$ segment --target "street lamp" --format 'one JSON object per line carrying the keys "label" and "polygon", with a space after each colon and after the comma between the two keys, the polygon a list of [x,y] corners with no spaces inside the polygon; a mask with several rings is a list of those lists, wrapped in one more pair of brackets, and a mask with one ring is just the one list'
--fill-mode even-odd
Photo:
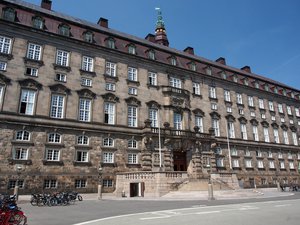
{"label": "street lamp", "polygon": [[101,164],[98,170],[99,174],[98,175],[98,200],[101,200],[102,198],[102,187],[103,177],[102,179],[103,167],[102,169]]}
{"label": "street lamp", "polygon": [[210,160],[208,165],[207,163],[208,173],[208,177],[209,175],[208,180],[208,198],[209,202],[211,200],[215,200],[215,199],[213,195],[213,186],[211,180],[211,167]]}
{"label": "street lamp", "polygon": [[16,168],[17,174],[17,178],[16,183],[14,189],[14,193],[16,200],[17,201],[18,201],[19,191],[19,184],[20,176],[22,168],[22,165],[18,164],[17,164],[15,168]]}

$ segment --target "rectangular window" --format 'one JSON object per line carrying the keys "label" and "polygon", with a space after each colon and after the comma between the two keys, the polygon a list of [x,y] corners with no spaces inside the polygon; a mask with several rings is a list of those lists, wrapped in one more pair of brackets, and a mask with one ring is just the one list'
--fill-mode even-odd
{"label": "rectangular window", "polygon": [[57,186],[57,180],[51,179],[46,179],[48,180],[44,180],[44,188],[47,189],[55,189]]}
{"label": "rectangular window", "polygon": [[76,161],[79,162],[87,162],[89,161],[88,156],[88,151],[83,151],[79,150],[77,151],[76,152]]}
{"label": "rectangular window", "polygon": [[182,115],[179,113],[174,113],[174,117],[173,119],[174,125],[174,129],[177,130],[182,130]]}
{"label": "rectangular window", "polygon": [[232,122],[228,122],[228,126],[229,138],[235,138],[235,134],[234,123]]}
{"label": "rectangular window", "polygon": [[20,107],[20,113],[23,114],[29,115],[33,115],[35,102],[35,98],[36,92],[31,90],[22,90],[21,94]]}
{"label": "rectangular window", "polygon": [[269,101],[269,109],[270,111],[274,111],[274,105],[272,101]]}
{"label": "rectangular window", "polygon": [[0,53],[6,54],[10,54],[11,50],[11,48],[12,40],[9,38],[2,36],[0,36]]}
{"label": "rectangular window", "polygon": [[285,166],[284,161],[280,161],[280,169],[285,169]]}
{"label": "rectangular window", "polygon": [[292,113],[291,106],[286,106],[287,108],[287,113],[288,115],[292,115]]}
{"label": "rectangular window", "polygon": [[83,77],[81,79],[81,85],[83,86],[92,87],[92,79],[87,78]]}
{"label": "rectangular window", "polygon": [[90,121],[91,107],[91,100],[82,98],[80,98],[79,103],[79,120],[82,121],[88,122]]}
{"label": "rectangular window", "polygon": [[211,103],[211,109],[213,110],[217,110],[217,104],[215,103]]}
{"label": "rectangular window", "polygon": [[264,165],[262,160],[258,160],[257,163],[258,168],[262,169],[263,167],[264,169]]}
{"label": "rectangular window", "polygon": [[279,134],[278,129],[274,129],[273,131],[274,135],[274,139],[275,143],[280,143],[279,136]]}
{"label": "rectangular window", "polygon": [[279,152],[278,154],[278,158],[283,158],[283,156],[282,152]]}
{"label": "rectangular window", "polygon": [[291,153],[292,152],[288,152],[288,159],[292,159],[293,157]]}
{"label": "rectangular window", "polygon": [[239,160],[237,159],[233,159],[232,164],[233,167],[235,168],[239,168],[240,167],[239,164]]}
{"label": "rectangular window", "polygon": [[240,115],[244,115],[244,110],[242,109],[238,109],[239,116]]}
{"label": "rectangular window", "polygon": [[241,124],[241,136],[243,140],[247,140],[247,131],[246,124]]}
{"label": "rectangular window", "polygon": [[19,147],[15,147],[14,150],[13,155],[13,159],[18,160],[27,160],[28,158],[28,149],[26,148]]}
{"label": "rectangular window", "polygon": [[262,119],[266,119],[266,114],[262,113],[261,112],[261,117]]}
{"label": "rectangular window", "polygon": [[270,142],[269,137],[269,131],[267,127],[265,127],[263,128],[264,132],[264,141],[266,142]]}
{"label": "rectangular window", "polygon": [[150,85],[157,86],[157,74],[153,72],[148,72],[148,84]]}
{"label": "rectangular window", "polygon": [[293,144],[297,146],[298,144],[298,140],[297,133],[296,132],[292,132],[292,134]]}
{"label": "rectangular window", "polygon": [[276,117],[275,116],[271,116],[271,120],[274,121],[276,120]]}
{"label": "rectangular window", "polygon": [[94,66],[94,59],[90,57],[84,56],[83,55],[82,62],[82,70],[90,72],[93,72],[94,68],[93,70]]}
{"label": "rectangular window", "polygon": [[113,83],[106,83],[105,85],[105,89],[108,91],[115,91],[116,87],[117,86]]}
{"label": "rectangular window", "polygon": [[158,110],[153,108],[150,108],[149,111],[149,118],[151,122],[151,127],[158,127]]}
{"label": "rectangular window", "polygon": [[60,159],[60,150],[56,149],[47,149],[46,152],[46,160],[49,161],[59,161]]}
{"label": "rectangular window", "polygon": [[132,67],[128,67],[128,80],[133,81],[137,81],[138,80],[137,77],[137,69]]}
{"label": "rectangular window", "polygon": [[113,181],[111,180],[104,179],[103,182],[103,187],[109,188],[113,187]]}
{"label": "rectangular window", "polygon": [[37,60],[37,61],[41,59],[41,53],[42,47],[39,45],[34,44],[30,43],[28,45],[27,57],[28,59]]}
{"label": "rectangular window", "polygon": [[137,127],[137,107],[133,106],[128,106],[128,126],[131,127]]}
{"label": "rectangular window", "polygon": [[252,96],[248,96],[248,104],[250,107],[254,107],[254,100]]}
{"label": "rectangular window", "polygon": [[237,149],[236,148],[232,148],[231,151],[231,155],[233,156],[237,156],[238,154]]}
{"label": "rectangular window", "polygon": [[216,166],[219,167],[224,167],[224,159],[222,158],[217,158],[216,161]]}
{"label": "rectangular window", "polygon": [[63,118],[64,110],[64,96],[60,95],[53,94],[51,100],[51,106],[50,113],[50,117],[55,118]]}
{"label": "rectangular window", "polygon": [[37,68],[27,67],[25,73],[25,75],[36,77],[38,76],[38,69]]}
{"label": "rectangular window", "polygon": [[116,77],[116,64],[111,62],[106,62],[106,75],[113,76],[111,77]]}
{"label": "rectangular window", "polygon": [[287,131],[283,131],[283,136],[284,144],[288,144],[287,145],[289,144],[288,132]]}
{"label": "rectangular window", "polygon": [[66,82],[66,76],[67,75],[58,73],[57,75],[56,73],[55,79],[56,81],[65,82]]}
{"label": "rectangular window", "polygon": [[111,125],[115,124],[115,105],[114,103],[106,102],[105,101],[104,108],[104,122],[108,124],[112,124]]}
{"label": "rectangular window", "polygon": [[269,168],[271,169],[275,169],[275,165],[274,160],[270,160],[269,163]]}
{"label": "rectangular window", "polygon": [[278,111],[279,113],[283,113],[283,105],[282,104],[278,104]]}
{"label": "rectangular window", "polygon": [[289,162],[289,168],[291,169],[295,169],[294,164],[293,162]]}
{"label": "rectangular window", "polygon": [[232,107],[228,106],[226,108],[226,112],[228,113],[232,113]]}
{"label": "rectangular window", "polygon": [[259,99],[259,107],[260,109],[264,109],[264,100],[263,99]]}
{"label": "rectangular window", "polygon": [[224,100],[228,102],[231,102],[231,98],[230,91],[228,90],[224,90]]}
{"label": "rectangular window", "polygon": [[114,163],[114,154],[111,152],[104,152],[103,155],[103,163]]}
{"label": "rectangular window", "polygon": [[253,125],[252,128],[253,133],[253,137],[254,141],[259,141],[258,131],[258,127],[255,125]]}
{"label": "rectangular window", "polygon": [[3,95],[4,90],[4,86],[0,85],[0,107],[1,107]]}
{"label": "rectangular window", "polygon": [[290,124],[294,124],[294,122],[291,118],[289,121]]}
{"label": "rectangular window", "polygon": [[138,155],[135,153],[128,153],[128,164],[138,164]]}
{"label": "rectangular window", "polygon": [[198,126],[200,134],[201,133],[205,132],[204,131],[203,122],[203,117],[199,116],[195,116],[195,126]]}
{"label": "rectangular window", "polygon": [[137,88],[133,87],[129,87],[128,90],[128,94],[133,95],[137,95]]}
{"label": "rectangular window", "polygon": [[86,180],[80,179],[76,179],[75,182],[75,188],[86,188],[87,187],[87,183]]}
{"label": "rectangular window", "polygon": [[0,61],[0,71],[6,71],[7,63],[2,61]]}
{"label": "rectangular window", "polygon": [[197,95],[201,95],[200,88],[200,84],[198,83],[193,82],[193,94]]}
{"label": "rectangular window", "polygon": [[219,121],[220,120],[214,119],[212,121],[212,127],[214,130],[215,136],[220,136],[220,132]]}
{"label": "rectangular window", "polygon": [[256,117],[256,115],[254,111],[250,111],[250,116],[252,117]]}
{"label": "rectangular window", "polygon": [[61,66],[65,66],[65,67],[69,66],[69,52],[61,50],[57,50],[56,60],[56,64]]}
{"label": "rectangular window", "polygon": [[285,122],[285,118],[283,117],[280,118],[280,119],[283,124]]}
{"label": "rectangular window", "polygon": [[297,117],[300,117],[300,113],[299,108],[296,108],[295,106],[295,113]]}
{"label": "rectangular window", "polygon": [[8,185],[8,189],[13,189],[17,186],[16,185],[18,181],[18,187],[22,189],[24,188],[24,180],[9,180]]}
{"label": "rectangular window", "polygon": [[242,94],[238,93],[236,93],[237,100],[237,104],[243,104]]}
{"label": "rectangular window", "polygon": [[182,87],[181,80],[177,78],[171,77],[170,78],[169,83],[171,87],[180,88]]}
{"label": "rectangular window", "polygon": [[248,159],[246,159],[245,162],[245,167],[248,168],[252,168],[252,160]]}
{"label": "rectangular window", "polygon": [[209,97],[215,99],[217,98],[216,93],[216,88],[211,86],[209,88]]}

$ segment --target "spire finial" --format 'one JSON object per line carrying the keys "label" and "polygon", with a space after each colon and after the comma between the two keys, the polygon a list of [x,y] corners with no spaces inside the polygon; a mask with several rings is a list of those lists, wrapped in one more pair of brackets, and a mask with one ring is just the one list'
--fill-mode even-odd
{"label": "spire finial", "polygon": [[158,7],[155,8],[155,9],[158,13],[156,25],[155,34],[155,42],[159,44],[166,45],[164,46],[169,46],[168,37],[167,39],[166,31],[163,19],[162,18],[162,13],[160,8]]}
{"label": "spire finial", "polygon": [[162,15],[161,8],[157,7],[154,9],[156,10],[158,14],[157,17],[156,28],[164,28],[164,22],[162,18]]}

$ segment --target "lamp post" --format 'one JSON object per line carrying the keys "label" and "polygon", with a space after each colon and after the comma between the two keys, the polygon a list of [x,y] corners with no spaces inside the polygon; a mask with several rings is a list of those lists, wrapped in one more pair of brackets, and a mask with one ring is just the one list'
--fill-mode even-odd
{"label": "lamp post", "polygon": [[15,196],[16,200],[17,201],[18,201],[19,193],[19,184],[20,176],[22,168],[22,165],[18,164],[16,165],[17,177],[16,183],[14,189],[14,194],[16,197]]}
{"label": "lamp post", "polygon": [[102,176],[103,170],[101,166],[101,164],[98,170],[99,173],[98,178],[98,200],[102,200],[102,183],[103,181]]}
{"label": "lamp post", "polygon": [[208,198],[209,202],[211,200],[215,200],[214,196],[213,195],[213,186],[211,180],[211,167],[210,160],[208,166],[207,164],[208,172],[208,177],[209,175],[208,180]]}

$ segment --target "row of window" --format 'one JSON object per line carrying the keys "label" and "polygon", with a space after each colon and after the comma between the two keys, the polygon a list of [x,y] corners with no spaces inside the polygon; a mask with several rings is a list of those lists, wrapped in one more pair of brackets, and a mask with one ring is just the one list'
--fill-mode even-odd
{"label": "row of window", "polygon": [[[30,152],[28,147],[14,147],[13,150],[12,154],[12,158],[15,160],[29,160],[30,158]],[[45,161],[52,162],[60,162],[61,160],[61,149],[51,148],[47,148],[45,152],[44,159]],[[90,152],[87,150],[76,150],[75,152],[75,156],[74,161],[77,162],[86,163],[90,162]],[[113,152],[103,152],[102,155],[102,162],[105,163],[114,163],[115,161],[115,153]],[[127,156],[127,163],[130,164],[138,164],[138,153],[128,153]]]}
{"label": "row of window", "polygon": [[[244,165],[246,169],[249,168],[254,168],[254,161],[250,159],[244,159]],[[256,160],[256,165],[258,169],[265,169],[266,167],[266,162],[265,164],[264,160]],[[241,160],[239,159],[232,159],[232,167],[234,168],[238,168],[242,167],[240,165]],[[224,158],[217,158],[216,161],[216,166],[219,167],[225,167],[224,164]],[[293,161],[289,161],[288,163],[289,167],[290,170],[294,170],[298,168],[298,167]],[[271,169],[276,169],[274,160],[268,160],[268,168]],[[286,169],[286,166],[285,161],[281,160],[279,162],[279,169]]]}
{"label": "row of window", "polygon": [[[44,182],[43,188],[46,189],[56,189],[58,186],[58,181],[55,179],[45,179]],[[14,189],[18,183],[19,188],[23,189],[25,188],[25,184],[24,180],[9,180],[8,185],[8,189]],[[75,179],[74,182],[74,187],[77,188],[87,188],[88,186],[87,180],[85,179]],[[105,179],[104,179],[102,184],[104,188],[109,188],[113,187],[113,180]]]}
{"label": "row of window", "polygon": [[[260,150],[256,150],[255,152],[255,156],[259,158],[263,158],[265,154]],[[238,150],[235,148],[231,148],[230,153],[231,151],[231,156],[238,156]],[[247,157],[252,157],[251,152],[250,150],[246,150],[245,152],[244,150],[244,156]],[[290,152],[288,152],[287,155],[287,159],[292,159],[297,157]],[[267,152],[267,157],[269,158],[273,158],[274,156],[274,152],[270,151]],[[283,153],[279,151],[277,154],[278,159],[283,159]],[[222,149],[218,149],[218,154],[222,154]],[[297,160],[300,160],[300,153],[298,153],[297,158]]]}

